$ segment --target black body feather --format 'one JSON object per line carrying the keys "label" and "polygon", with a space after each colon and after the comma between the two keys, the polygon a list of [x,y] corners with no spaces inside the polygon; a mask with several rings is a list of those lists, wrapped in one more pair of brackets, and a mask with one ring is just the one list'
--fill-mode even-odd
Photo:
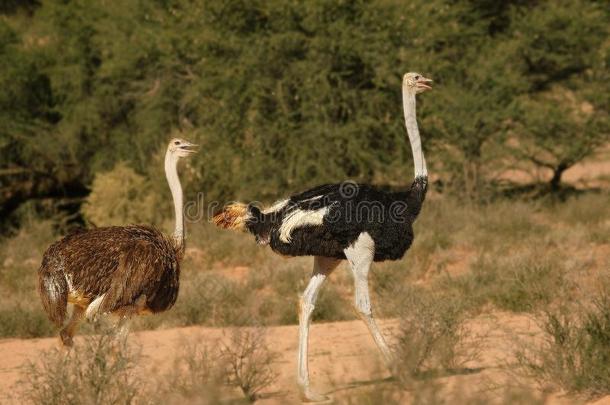
{"label": "black body feather", "polygon": [[[427,177],[417,177],[412,184],[410,190],[403,192],[389,192],[371,185],[351,183],[331,184],[322,185],[292,196],[284,207],[274,212],[264,213],[256,207],[249,206],[245,226],[257,239],[260,243],[269,244],[273,251],[286,256],[303,256],[308,255],[330,257],[345,259],[344,250],[364,232],[368,233],[375,242],[375,261],[398,260],[402,257],[413,241],[412,225],[420,211],[427,191]],[[299,226],[292,230],[289,243],[280,239],[280,229],[285,219],[296,210],[317,210],[321,208],[328,208],[321,225],[313,225]]]}

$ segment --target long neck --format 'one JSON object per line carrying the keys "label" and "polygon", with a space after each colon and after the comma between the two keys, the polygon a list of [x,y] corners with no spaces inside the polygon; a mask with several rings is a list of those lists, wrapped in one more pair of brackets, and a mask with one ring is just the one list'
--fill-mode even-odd
{"label": "long neck", "polygon": [[405,122],[408,135],[411,146],[414,164],[415,180],[416,179],[428,176],[427,169],[422,147],[416,116],[416,98],[415,93],[403,87],[403,103]]}
{"label": "long neck", "polygon": [[181,248],[184,246],[184,228],[183,205],[183,193],[177,171],[178,158],[167,151],[165,158],[165,170],[166,176],[171,192],[173,200],[175,212],[175,228],[173,237],[178,247]]}

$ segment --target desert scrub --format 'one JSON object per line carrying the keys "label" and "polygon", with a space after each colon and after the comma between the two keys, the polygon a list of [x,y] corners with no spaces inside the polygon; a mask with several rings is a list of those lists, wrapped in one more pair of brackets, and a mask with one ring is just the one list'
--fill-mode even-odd
{"label": "desert scrub", "polygon": [[412,392],[412,403],[420,405],[461,404],[475,405],[504,404],[542,405],[547,403],[547,394],[536,390],[525,387],[516,387],[508,385],[504,385],[493,389],[487,384],[473,387],[468,385],[456,384],[450,388],[443,384],[436,381],[425,380],[415,386]]}
{"label": "desert scrub", "polygon": [[254,402],[260,398],[261,391],[267,388],[277,380],[278,375],[270,366],[279,356],[268,350],[265,337],[265,331],[261,328],[249,328],[245,329],[233,329],[227,342],[221,343],[220,354],[220,360],[225,369],[226,384],[239,388],[248,401]]}
{"label": "desert scrub", "polygon": [[[501,252],[480,255],[471,265],[471,271],[464,275],[456,277],[446,277],[439,280],[437,285],[443,289],[454,290],[461,295],[475,308],[479,308],[488,303],[493,304],[496,308],[515,312],[523,312],[532,311],[543,305],[550,303],[563,290],[567,290],[564,265],[559,251],[553,251],[541,256],[536,249],[529,248],[523,248],[511,255],[502,256]],[[546,249],[542,246],[538,249]]]}
{"label": "desert scrub", "polygon": [[[252,291],[252,299],[249,304],[251,308],[256,308],[259,322],[269,325],[298,324],[298,302],[310,279],[312,262],[311,258],[300,258],[288,261],[283,259],[279,261],[273,260],[274,265],[265,265],[261,268],[250,272],[246,290]],[[350,276],[346,276],[344,267],[340,266],[329,278],[321,290],[316,303],[313,315],[314,321],[337,321],[355,318],[351,307],[351,301],[344,298],[347,289],[351,299],[353,281]]]}
{"label": "desert scrub", "polygon": [[209,405],[221,403],[222,385],[225,379],[224,373],[225,371],[219,361],[219,353],[208,346],[197,341],[193,342],[186,341],[181,344],[181,350],[175,359],[171,371],[166,374],[156,391],[154,403],[162,404],[171,403],[193,403]]}
{"label": "desert scrub", "polygon": [[166,374],[161,385],[155,391],[156,403],[186,403],[209,404],[254,402],[260,398],[261,392],[276,381],[278,375],[270,366],[279,356],[267,349],[265,331],[261,328],[232,328],[220,339],[208,344],[201,343],[197,340],[181,342],[182,350],[176,358],[171,371]]}
{"label": "desert scrub", "polygon": [[571,393],[580,393],[592,398],[610,394],[610,284],[605,282],[599,293],[589,305],[563,305],[557,308],[547,308],[537,318],[542,331],[542,338],[540,344],[530,345],[520,342],[516,354],[519,365],[526,376],[534,378],[542,384],[551,385]]}
{"label": "desert scrub", "polygon": [[43,352],[37,361],[29,363],[23,380],[19,382],[21,390],[19,399],[25,403],[52,405],[76,404],[134,404],[142,383],[135,369],[139,356],[126,345],[118,342],[113,334],[105,333],[100,335],[87,337],[69,352],[59,349]]}
{"label": "desert scrub", "polygon": [[12,305],[5,306],[0,309],[0,338],[9,337],[31,338],[38,337],[50,336],[55,333],[55,329],[40,306],[36,297],[36,301]]}
{"label": "desert scrub", "polygon": [[407,253],[410,259],[409,273],[419,276],[423,275],[428,269],[434,256],[440,251],[452,248],[460,238],[460,230],[464,228],[470,221],[471,209],[460,204],[453,198],[445,198],[441,199],[431,199],[425,203],[420,216],[414,224],[414,230],[415,236],[413,244]]}
{"label": "desert scrub", "polygon": [[394,348],[396,359],[396,372],[401,382],[406,383],[411,382],[413,378],[452,370],[477,357],[478,353],[478,343],[475,338],[466,327],[465,322],[468,318],[467,305],[460,296],[440,293],[422,288],[406,287],[397,292],[399,297],[397,304],[401,309],[400,314],[400,324]]}

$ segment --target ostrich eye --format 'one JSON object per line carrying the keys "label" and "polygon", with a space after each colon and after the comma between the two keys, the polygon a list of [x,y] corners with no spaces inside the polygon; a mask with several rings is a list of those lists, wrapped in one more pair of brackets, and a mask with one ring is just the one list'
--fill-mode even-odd
{"label": "ostrich eye", "polygon": [[419,80],[420,76],[418,75],[416,75],[415,78],[415,80]]}
{"label": "ostrich eye", "polygon": [[179,141],[175,141],[174,143],[175,145],[179,145],[181,143]]}

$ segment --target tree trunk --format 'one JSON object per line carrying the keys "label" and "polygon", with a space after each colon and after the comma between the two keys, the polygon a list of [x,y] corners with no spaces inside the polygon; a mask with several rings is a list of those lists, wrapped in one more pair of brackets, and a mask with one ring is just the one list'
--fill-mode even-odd
{"label": "tree trunk", "polygon": [[556,192],[557,190],[558,192],[561,187],[561,179],[563,172],[569,168],[569,167],[565,162],[561,162],[553,171],[553,175],[550,181],[550,185],[551,191]]}

